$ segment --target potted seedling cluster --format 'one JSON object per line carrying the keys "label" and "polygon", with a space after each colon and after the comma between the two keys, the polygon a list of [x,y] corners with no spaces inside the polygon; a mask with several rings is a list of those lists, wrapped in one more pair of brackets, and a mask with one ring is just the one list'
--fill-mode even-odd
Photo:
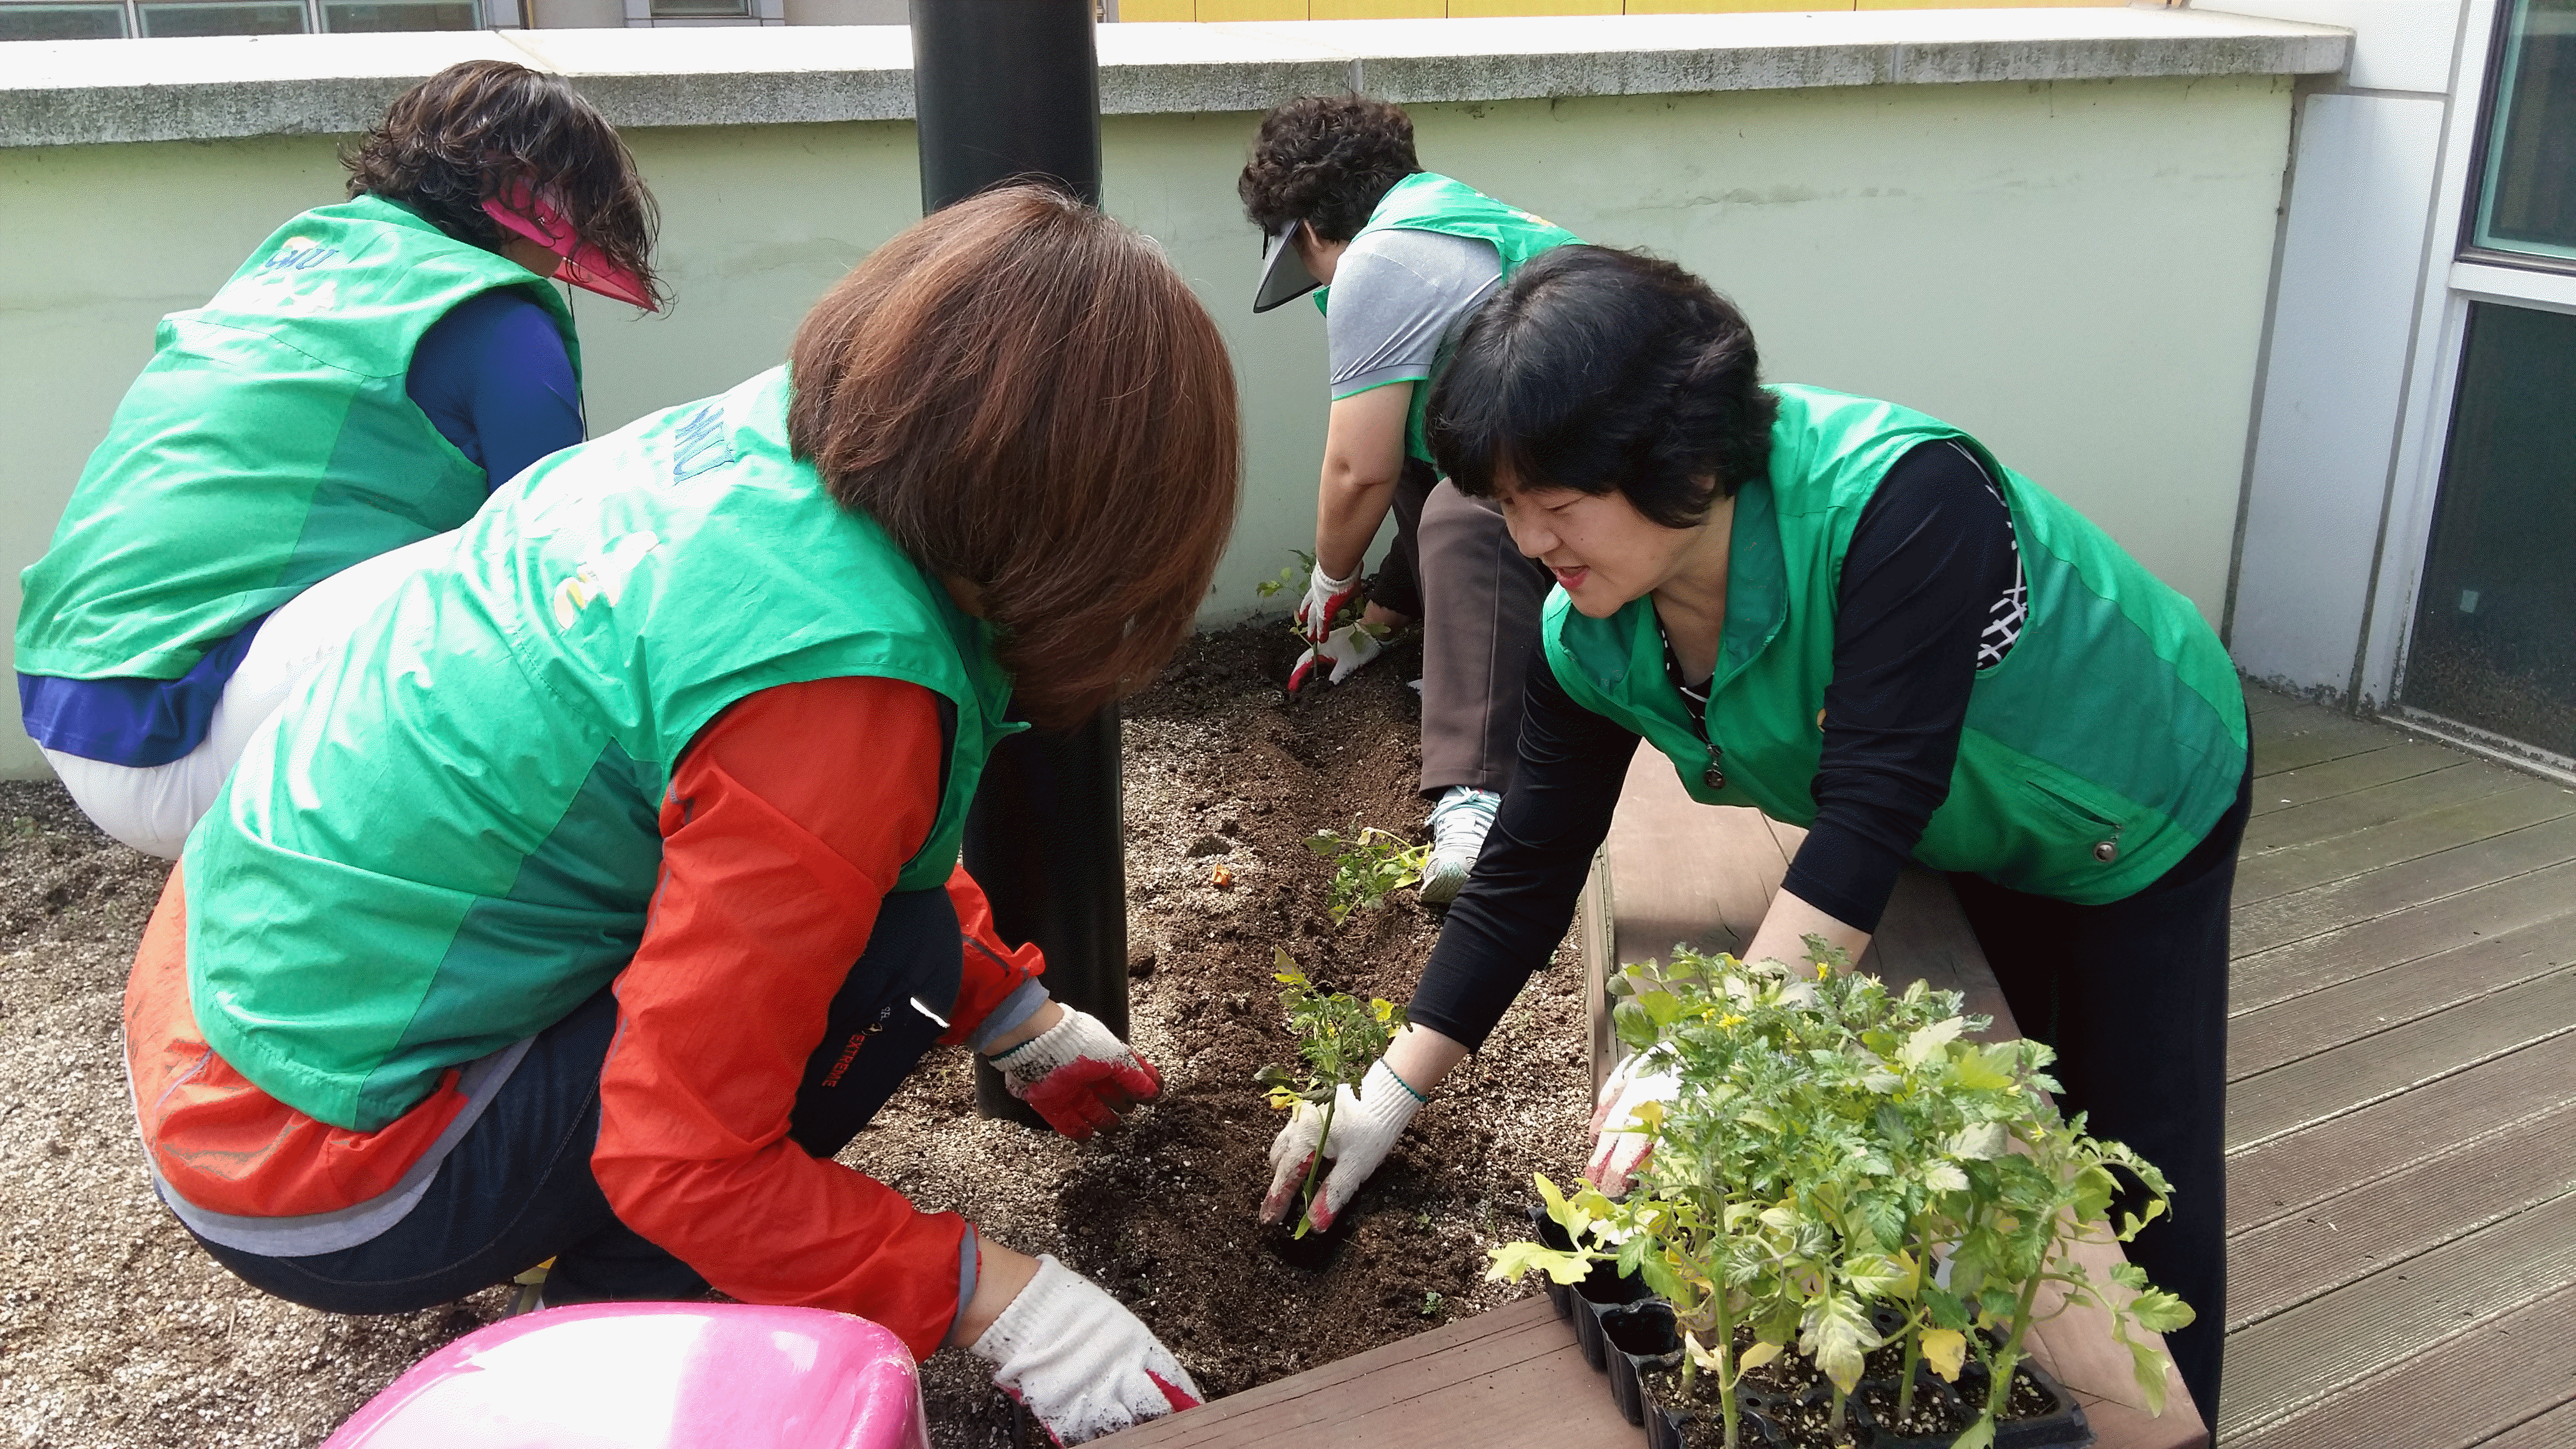
{"label": "potted seedling cluster", "polygon": [[[1621,1125],[1651,1135],[1654,1149],[1632,1190],[1616,1201],[1585,1184],[1569,1194],[1541,1176],[1537,1239],[1494,1249],[1491,1278],[1541,1271],[1580,1331],[1591,1314],[1621,1404],[1657,1444],[2034,1449],[2092,1442],[2079,1409],[2030,1358],[2030,1330],[2050,1298],[2100,1307],[2130,1354],[2145,1403],[2162,1412],[2167,1359],[2147,1335],[2189,1324],[2193,1310],[2126,1263],[2101,1282],[2071,1252],[2082,1241],[2128,1240],[2166,1207],[2163,1174],[2122,1145],[2086,1136],[2083,1117],[2062,1118],[2049,1098],[2051,1049],[2032,1041],[1975,1042],[1987,1019],[1963,1015],[1959,994],[1915,985],[1894,994],[1812,937],[1804,969],[1676,951],[1670,965],[1634,967],[1611,983],[1619,1039],[1678,1080],[1678,1095]],[[2141,1211],[2113,1213],[2122,1174],[2141,1188]]]}

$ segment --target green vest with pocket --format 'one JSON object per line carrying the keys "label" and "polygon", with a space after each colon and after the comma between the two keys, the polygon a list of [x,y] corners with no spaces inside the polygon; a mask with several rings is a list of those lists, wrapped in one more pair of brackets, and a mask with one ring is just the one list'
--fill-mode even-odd
{"label": "green vest with pocket", "polygon": [[412,356],[423,334],[456,306],[487,291],[514,286],[544,305],[560,329],[578,381],[580,360],[571,314],[556,289],[508,258],[450,237],[402,205],[372,195],[298,215],[267,240],[205,306],[162,319],[153,358],[124,397],[74,491],[45,556],[23,572],[15,667],[22,672],[74,679],[181,677],[216,643],[325,578],[363,560],[464,524],[485,503],[492,480],[439,432],[405,389]]}
{"label": "green vest with pocket", "polygon": [[2147,572],[2080,513],[2000,464],[1973,437],[1898,405],[1783,384],[1767,475],[1738,489],[1732,525],[1727,607],[1704,733],[1697,731],[1669,679],[1651,599],[1639,598],[1604,620],[1577,614],[1561,587],[1548,599],[1541,631],[1550,668],[1574,701],[1639,733],[1670,759],[1691,796],[1705,804],[1750,806],[1797,826],[1812,824],[1841,565],[1860,514],[1891,467],[1915,445],[1953,439],[1974,453],[2007,497],[2028,594],[2028,617],[2004,661],[1976,675],[1947,799],[1932,815],[1913,857],[1934,870],[1973,872],[2014,890],[2095,905],[2135,894],[2182,860],[2235,801],[2247,757],[2246,717],[2240,683],[2225,649],[2191,602]]}
{"label": "green vest with pocket", "polygon": [[[661,861],[660,815],[676,761],[720,711],[758,690],[827,678],[870,675],[918,683],[954,706],[954,729],[937,820],[894,888],[938,889],[957,860],[968,804],[1004,721],[1010,688],[985,625],[966,614],[871,521],[837,504],[786,441],[787,374],[777,368],[717,398],[673,409],[539,462],[463,529],[453,554],[406,582],[385,616],[293,697],[244,758],[184,854],[191,1005],[211,1047],[270,1096],[324,1122],[361,1131],[379,1128],[428,1095],[444,1071],[542,1031],[610,982],[638,948]],[[854,739],[812,741],[815,751],[869,749]]]}
{"label": "green vest with pocket", "polygon": [[[1381,199],[1352,241],[1375,232],[1394,229],[1420,230],[1477,240],[1493,246],[1501,258],[1501,277],[1506,282],[1527,260],[1555,246],[1580,243],[1581,237],[1532,214],[1510,206],[1453,179],[1433,173],[1416,172],[1396,183]],[[1433,461],[1427,442],[1427,411],[1431,387],[1429,379],[1414,385],[1406,434],[1407,454],[1428,463]],[[1313,293],[1319,313],[1328,311],[1328,286]],[[1448,342],[1444,340],[1440,361],[1445,364]]]}

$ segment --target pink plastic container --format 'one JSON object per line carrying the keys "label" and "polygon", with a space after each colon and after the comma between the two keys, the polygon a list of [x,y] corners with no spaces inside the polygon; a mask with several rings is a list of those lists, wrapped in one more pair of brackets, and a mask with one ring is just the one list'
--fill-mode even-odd
{"label": "pink plastic container", "polygon": [[823,1310],[727,1304],[630,1303],[575,1306],[533,1313],[484,1328],[436,1351],[379,1394],[328,1439],[323,1449],[801,1449],[928,1449],[915,1366],[901,1340],[870,1321]]}

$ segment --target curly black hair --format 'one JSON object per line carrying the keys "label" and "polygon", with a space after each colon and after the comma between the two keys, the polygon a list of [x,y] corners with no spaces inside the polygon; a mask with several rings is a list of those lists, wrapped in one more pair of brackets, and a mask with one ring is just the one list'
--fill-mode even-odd
{"label": "curly black hair", "polygon": [[1492,497],[1505,471],[1515,487],[1563,487],[1598,496],[1617,490],[1646,518],[1669,529],[1701,523],[1714,503],[1767,471],[1778,399],[1759,384],[1759,357],[1750,326],[1733,304],[1679,265],[1639,253],[1586,245],[1565,245],[1531,259],[1470,317],[1428,400],[1428,441],[1440,467],[1468,497]]}
{"label": "curly black hair", "polygon": [[399,96],[342,163],[349,172],[348,196],[373,194],[407,205],[452,237],[497,252],[510,237],[481,207],[522,180],[564,215],[580,238],[635,275],[659,308],[667,296],[650,266],[659,213],[623,142],[608,121],[564,79],[506,61],[478,60],[451,65]]}
{"label": "curly black hair", "polygon": [[1269,236],[1293,221],[1305,220],[1324,241],[1347,241],[1364,226],[1378,202],[1398,181],[1423,169],[1416,160],[1412,123],[1400,106],[1355,95],[1297,98],[1270,110],[1260,122],[1251,157],[1237,186],[1249,219]]}

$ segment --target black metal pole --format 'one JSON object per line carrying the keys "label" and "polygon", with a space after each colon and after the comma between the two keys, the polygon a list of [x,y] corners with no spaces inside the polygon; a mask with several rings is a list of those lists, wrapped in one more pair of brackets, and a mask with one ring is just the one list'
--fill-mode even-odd
{"label": "black metal pole", "polygon": [[[1047,985],[1057,999],[1094,1015],[1123,1037],[1129,1029],[1119,722],[1114,706],[1066,733],[1027,732],[1008,739],[993,753],[973,806],[964,839],[964,862],[989,895],[998,932],[1013,945],[1034,940],[1048,958]],[[1094,206],[1100,199],[1099,124],[1093,0],[910,0],[916,115],[925,214],[1015,177],[1044,177]],[[978,1063],[976,1100],[983,1114],[1041,1125],[1036,1115],[1008,1094],[989,1065]]]}

